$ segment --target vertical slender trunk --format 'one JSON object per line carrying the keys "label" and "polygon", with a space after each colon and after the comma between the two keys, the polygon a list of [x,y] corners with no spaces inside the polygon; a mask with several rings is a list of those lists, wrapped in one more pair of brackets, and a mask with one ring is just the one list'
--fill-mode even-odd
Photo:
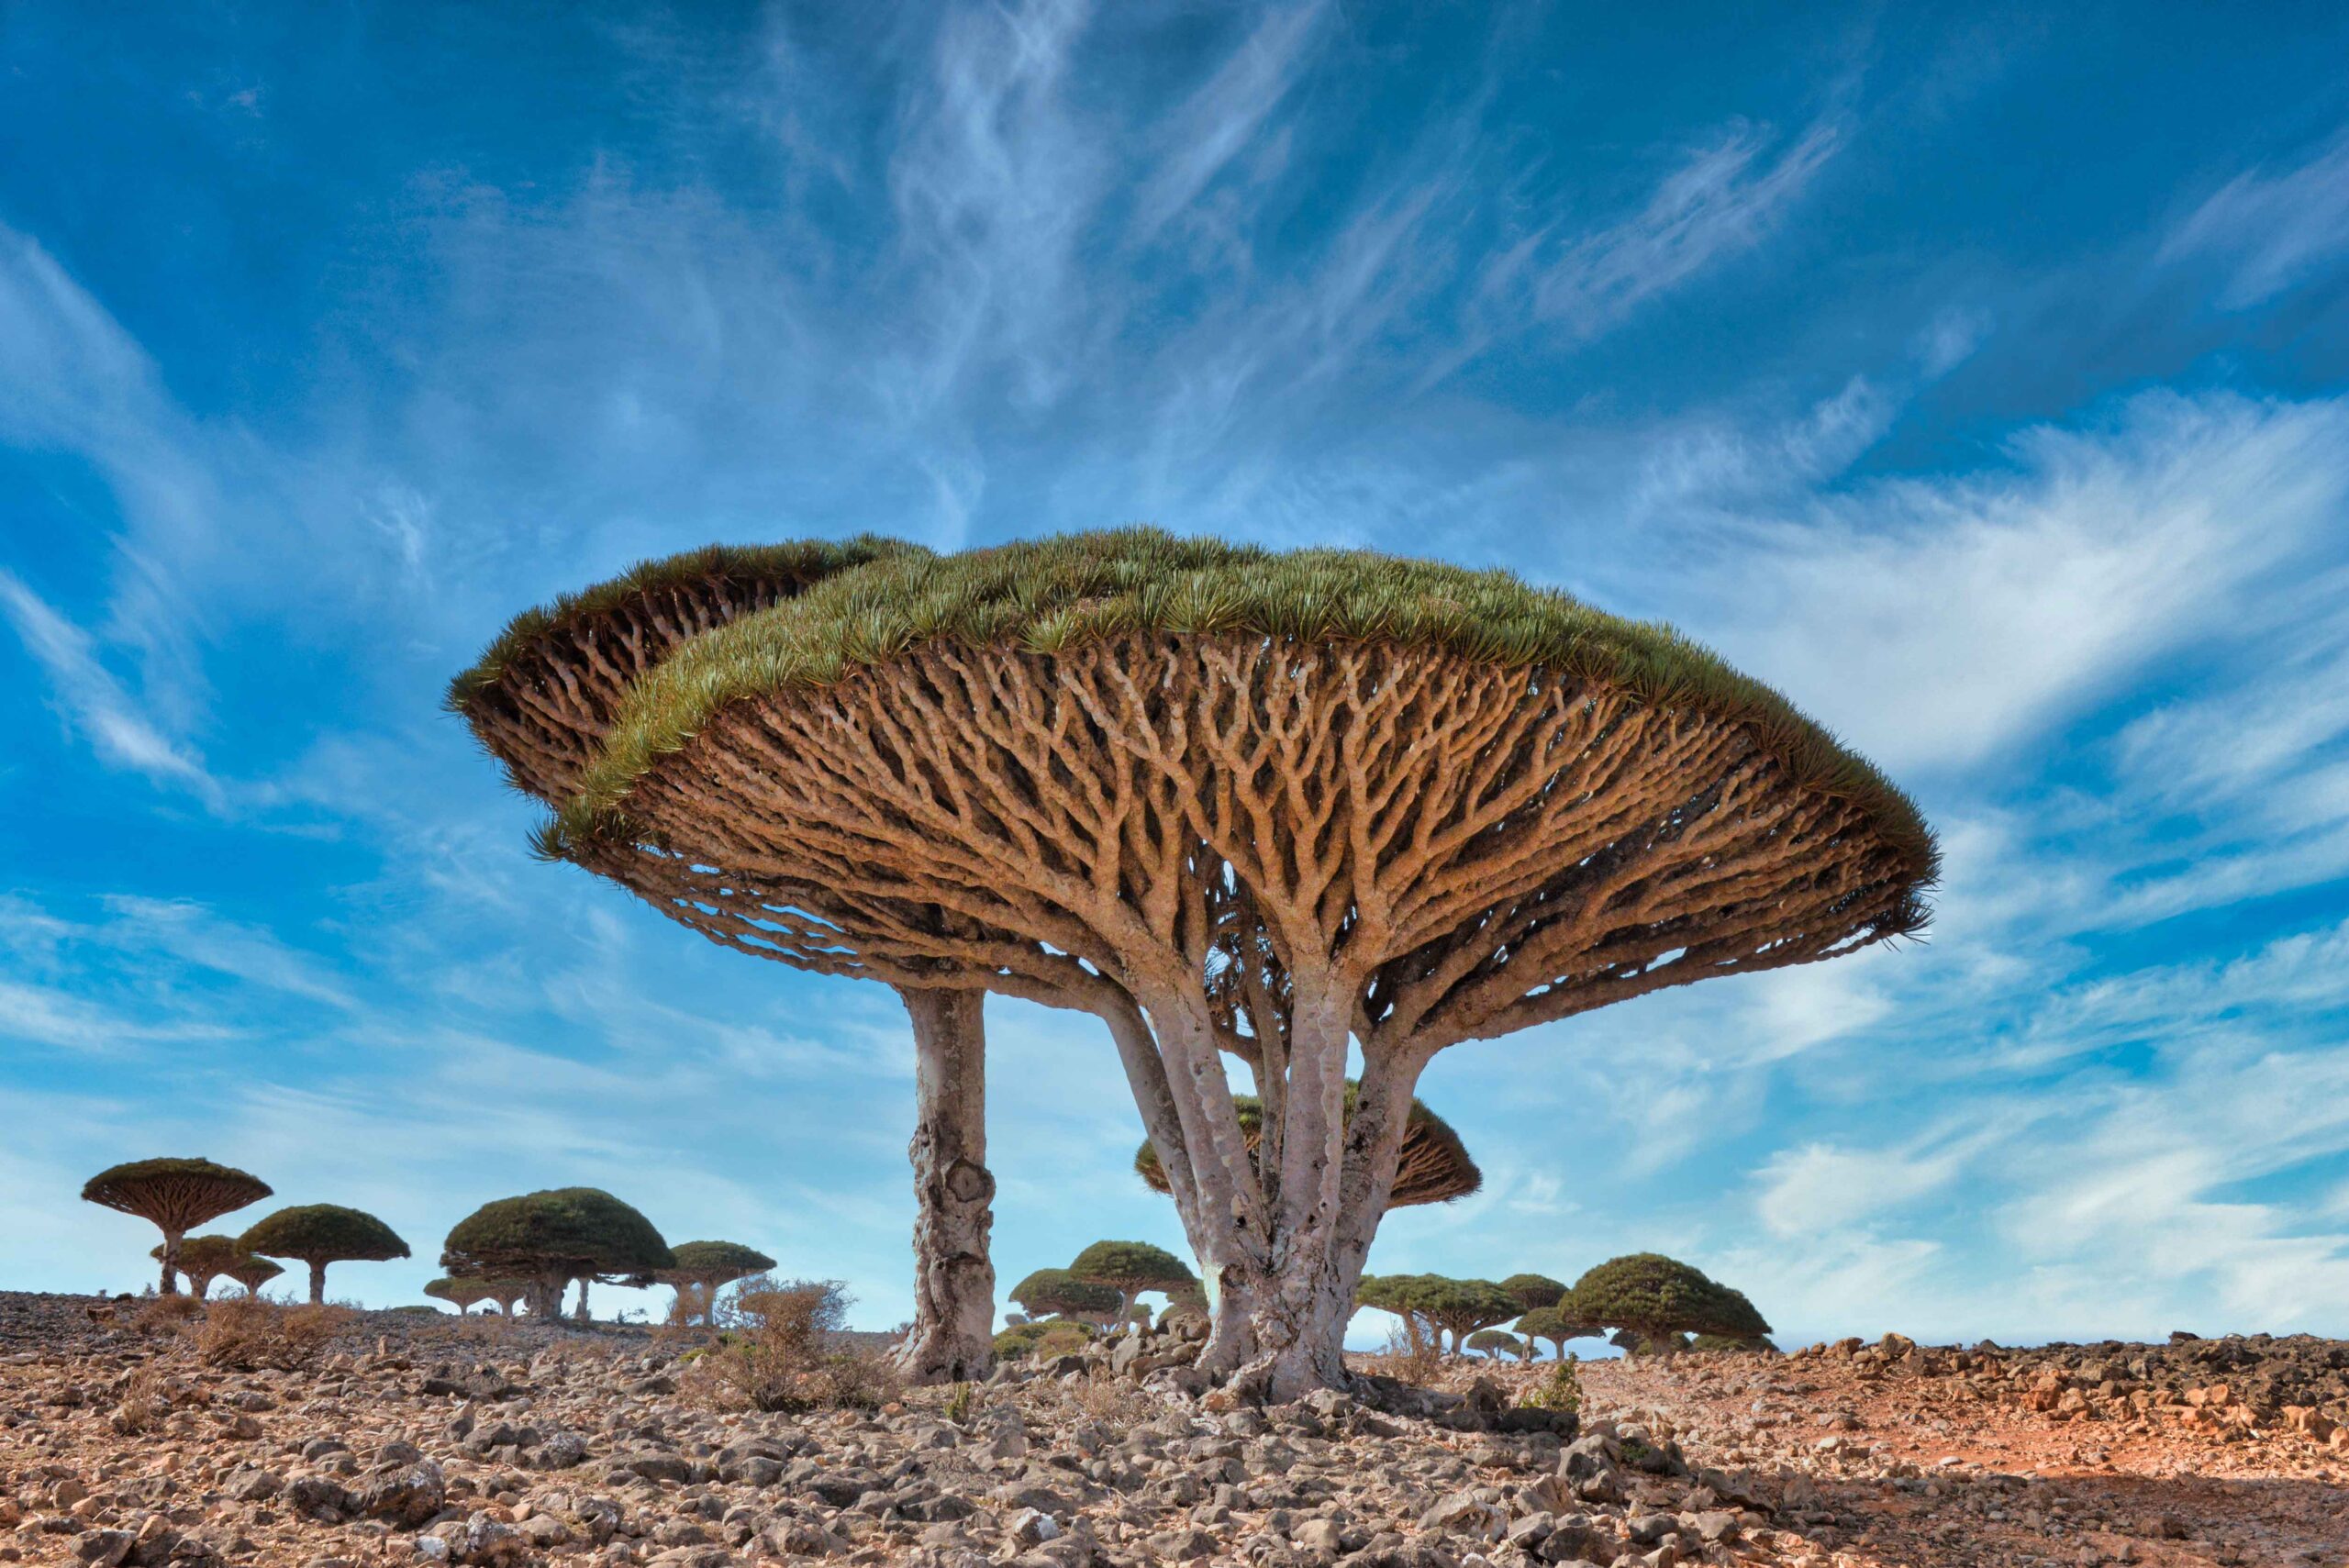
{"label": "vertical slender trunk", "polygon": [[309,1302],[314,1305],[322,1305],[325,1301],[324,1284],[327,1262],[321,1260],[314,1260],[309,1262]]}
{"label": "vertical slender trunk", "polygon": [[582,1325],[592,1322],[589,1306],[589,1290],[591,1276],[583,1274],[579,1279],[579,1294],[575,1313],[575,1320]]}
{"label": "vertical slender trunk", "polygon": [[184,1231],[164,1226],[161,1279],[159,1294],[168,1296],[178,1294],[178,1260]]}
{"label": "vertical slender trunk", "polygon": [[901,991],[915,1036],[917,1124],[909,1150],[918,1203],[915,1230],[916,1311],[913,1325],[896,1357],[906,1377],[919,1384],[963,1381],[985,1375],[991,1366],[995,1279],[989,1251],[995,1179],[985,1166],[984,993],[974,991]]}

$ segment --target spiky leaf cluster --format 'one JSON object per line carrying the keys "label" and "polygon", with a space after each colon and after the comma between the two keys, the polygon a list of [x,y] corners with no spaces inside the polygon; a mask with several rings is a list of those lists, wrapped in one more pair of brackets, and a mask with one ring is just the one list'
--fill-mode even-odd
{"label": "spiky leaf cluster", "polygon": [[247,1172],[200,1158],[159,1158],[117,1164],[89,1179],[81,1194],[84,1200],[150,1221],[168,1230],[183,1231],[273,1195],[270,1185]]}
{"label": "spiky leaf cluster", "polygon": [[544,1191],[493,1201],[461,1221],[448,1235],[440,1263],[452,1277],[567,1279],[589,1276],[647,1277],[675,1265],[674,1253],[643,1214],[601,1189],[576,1187]]}
{"label": "spiky leaf cluster", "polygon": [[1525,1311],[1529,1312],[1557,1306],[1569,1289],[1564,1283],[1539,1273],[1520,1273],[1506,1277],[1498,1282],[1502,1289],[1509,1293]]}
{"label": "spiky leaf cluster", "polygon": [[696,1240],[676,1245],[671,1250],[675,1262],[669,1268],[656,1272],[654,1278],[662,1284],[722,1284],[774,1268],[777,1261],[748,1246],[724,1240]]}
{"label": "spiky leaf cluster", "polygon": [[[731,701],[794,687],[824,685],[918,647],[941,641],[1055,654],[1132,632],[1263,636],[1279,639],[1397,643],[1622,691],[1660,708],[1691,708],[1739,724],[1781,763],[1790,783],[1856,804],[1920,886],[1932,881],[1939,861],[1930,830],[1905,795],[1776,694],[1667,627],[1625,620],[1503,573],[1341,550],[1275,550],[1135,528],[1076,534],[947,556],[905,552],[826,579],[794,599],[696,638],[638,681],[616,719],[607,750],[562,815],[564,835],[594,835],[654,760],[680,747]],[[1905,929],[1921,929],[1926,914],[1920,898],[1889,917]]]}
{"label": "spiky leaf cluster", "polygon": [[1710,1333],[1741,1340],[1759,1339],[1772,1330],[1743,1294],[1718,1284],[1692,1266],[1660,1254],[1642,1253],[1612,1259],[1586,1272],[1572,1289],[1575,1309],[1589,1322],[1630,1329],[1644,1340],[1675,1342],[1684,1333]]}
{"label": "spiky leaf cluster", "polygon": [[355,1261],[386,1261],[411,1256],[407,1244],[379,1218],[363,1211],[337,1205],[317,1204],[290,1207],[270,1215],[250,1228],[239,1240],[247,1251],[261,1256],[295,1259],[313,1263]]}
{"label": "spiky leaf cluster", "polygon": [[1120,1293],[1174,1290],[1197,1282],[1190,1268],[1170,1252],[1152,1244],[1136,1241],[1103,1240],[1088,1246],[1073,1260],[1066,1272],[1077,1280],[1108,1286]]}
{"label": "spiky leaf cluster", "polygon": [[1079,1279],[1067,1269],[1049,1268],[1034,1271],[1008,1292],[1008,1298],[1020,1305],[1030,1315],[1055,1315],[1073,1318],[1108,1317],[1118,1313],[1123,1302],[1119,1289]]}

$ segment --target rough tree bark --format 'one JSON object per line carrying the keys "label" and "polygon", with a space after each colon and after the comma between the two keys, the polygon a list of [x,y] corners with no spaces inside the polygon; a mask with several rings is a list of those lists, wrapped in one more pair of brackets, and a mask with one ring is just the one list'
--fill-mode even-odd
{"label": "rough tree bark", "polygon": [[327,1264],[325,1261],[312,1261],[308,1262],[309,1277],[309,1302],[314,1305],[321,1305],[325,1302],[324,1284]]}
{"label": "rough tree bark", "polygon": [[908,1147],[918,1204],[914,1234],[916,1310],[912,1327],[896,1353],[897,1366],[909,1380],[922,1385],[984,1377],[991,1367],[995,1277],[988,1249],[996,1182],[985,1164],[984,995],[977,991],[899,989],[912,1023],[916,1048],[916,1130]]}
{"label": "rough tree bark", "polygon": [[166,1227],[163,1230],[164,1237],[159,1293],[167,1296],[178,1295],[178,1261],[184,1232],[181,1230]]}

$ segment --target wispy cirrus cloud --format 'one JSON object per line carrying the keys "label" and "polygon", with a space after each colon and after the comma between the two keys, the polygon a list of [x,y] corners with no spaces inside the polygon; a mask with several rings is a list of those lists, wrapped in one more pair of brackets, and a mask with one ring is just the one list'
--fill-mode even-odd
{"label": "wispy cirrus cloud", "polygon": [[2349,257],[2349,129],[2337,132],[2301,162],[2273,172],[2265,166],[2240,173],[2210,196],[2169,233],[2156,260],[2174,262],[2190,258],[2216,258],[2231,270],[2215,303],[2226,310],[2246,310],[2309,281]]}

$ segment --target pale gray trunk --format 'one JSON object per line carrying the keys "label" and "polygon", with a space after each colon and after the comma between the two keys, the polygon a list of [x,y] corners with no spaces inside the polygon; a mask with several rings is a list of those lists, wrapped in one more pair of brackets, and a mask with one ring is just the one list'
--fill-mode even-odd
{"label": "pale gray trunk", "polygon": [[170,1228],[163,1228],[164,1243],[162,1249],[161,1281],[159,1292],[161,1296],[178,1295],[178,1260],[184,1231]]}
{"label": "pale gray trunk", "polygon": [[312,1305],[323,1305],[325,1299],[324,1284],[327,1263],[323,1261],[312,1261],[309,1264],[309,1299]]}
{"label": "pale gray trunk", "polygon": [[579,1279],[579,1292],[575,1313],[575,1320],[582,1325],[592,1322],[589,1306],[589,1295],[590,1276],[583,1275]]}
{"label": "pale gray trunk", "polygon": [[896,1355],[906,1378],[919,1385],[965,1381],[984,1376],[991,1367],[994,1273],[989,1251],[995,1179],[985,1166],[985,1038],[982,992],[903,990],[899,993],[912,1021],[916,1048],[916,1130],[909,1148],[918,1201],[915,1232],[916,1311],[912,1327]]}

